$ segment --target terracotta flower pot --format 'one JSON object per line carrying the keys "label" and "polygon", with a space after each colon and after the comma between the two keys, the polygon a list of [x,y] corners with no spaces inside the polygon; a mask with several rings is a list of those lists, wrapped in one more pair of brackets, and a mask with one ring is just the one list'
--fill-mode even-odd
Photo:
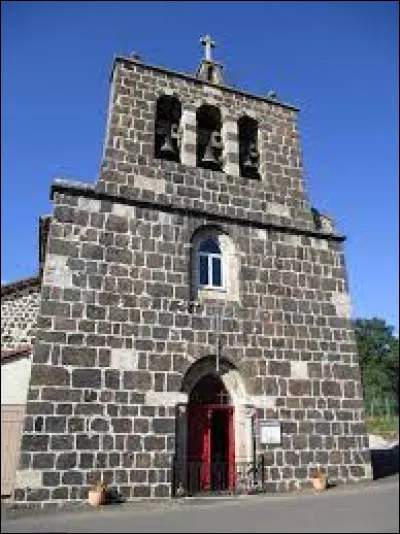
{"label": "terracotta flower pot", "polygon": [[311,478],[312,484],[315,490],[320,491],[322,491],[326,489],[327,484],[327,480],[325,475],[319,475],[321,476],[316,476]]}
{"label": "terracotta flower pot", "polygon": [[99,489],[90,489],[88,493],[88,501],[91,506],[95,506],[96,507],[101,505],[104,504],[104,497],[105,495],[103,490]]}

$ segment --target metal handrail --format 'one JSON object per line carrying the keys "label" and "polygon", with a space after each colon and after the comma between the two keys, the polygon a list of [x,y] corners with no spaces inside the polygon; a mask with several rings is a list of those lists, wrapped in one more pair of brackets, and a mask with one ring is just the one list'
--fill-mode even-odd
{"label": "metal handrail", "polygon": [[265,471],[264,458],[263,455],[257,463],[251,462],[236,462],[234,463],[223,461],[206,462],[202,461],[189,461],[184,464],[178,465],[174,460],[173,467],[173,495],[178,496],[211,493],[229,493],[233,494],[244,493],[252,493],[263,492],[265,489]]}

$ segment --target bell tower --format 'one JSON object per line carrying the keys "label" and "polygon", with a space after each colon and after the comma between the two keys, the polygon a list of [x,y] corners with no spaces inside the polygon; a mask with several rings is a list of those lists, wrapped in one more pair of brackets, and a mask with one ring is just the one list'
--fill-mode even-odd
{"label": "bell tower", "polygon": [[[296,219],[309,228],[315,228],[313,213],[305,195],[296,118],[298,109],[274,97],[252,95],[227,85],[224,80],[222,64],[214,59],[215,42],[208,34],[200,39],[204,49],[204,54],[194,76],[147,65],[138,57],[116,57],[112,72],[110,108],[104,155],[97,189],[130,197],[133,189],[141,197],[143,186],[157,196],[167,190],[176,191],[178,185],[170,181],[168,170],[179,169],[181,173],[195,171],[199,180],[203,180],[203,171],[212,171],[211,180],[217,180],[221,184],[230,177],[236,177],[236,184],[249,189],[250,199],[259,190],[263,192],[257,211],[259,219],[272,221],[276,218],[290,220],[292,225]],[[185,202],[187,206],[199,203],[205,188],[199,187],[197,203],[194,197],[186,198]],[[220,202],[211,208],[216,211],[238,209],[229,200],[229,208]],[[179,184],[180,196],[185,188],[184,184]]]}

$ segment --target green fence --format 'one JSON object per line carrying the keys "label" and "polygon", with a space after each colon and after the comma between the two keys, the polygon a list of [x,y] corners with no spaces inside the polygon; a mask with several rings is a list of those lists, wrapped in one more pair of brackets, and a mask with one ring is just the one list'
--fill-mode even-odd
{"label": "green fence", "polygon": [[398,418],[399,414],[399,404],[398,400],[392,398],[388,398],[380,399],[374,398],[376,399],[365,399],[364,401],[365,413],[367,417],[383,417],[389,419],[394,418]]}

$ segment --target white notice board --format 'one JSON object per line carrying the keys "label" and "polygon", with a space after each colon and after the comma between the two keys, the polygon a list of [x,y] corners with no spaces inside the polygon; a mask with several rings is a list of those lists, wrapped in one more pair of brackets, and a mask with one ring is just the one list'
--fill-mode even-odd
{"label": "white notice board", "polygon": [[260,436],[260,440],[261,444],[281,444],[281,423],[276,420],[259,420]]}

